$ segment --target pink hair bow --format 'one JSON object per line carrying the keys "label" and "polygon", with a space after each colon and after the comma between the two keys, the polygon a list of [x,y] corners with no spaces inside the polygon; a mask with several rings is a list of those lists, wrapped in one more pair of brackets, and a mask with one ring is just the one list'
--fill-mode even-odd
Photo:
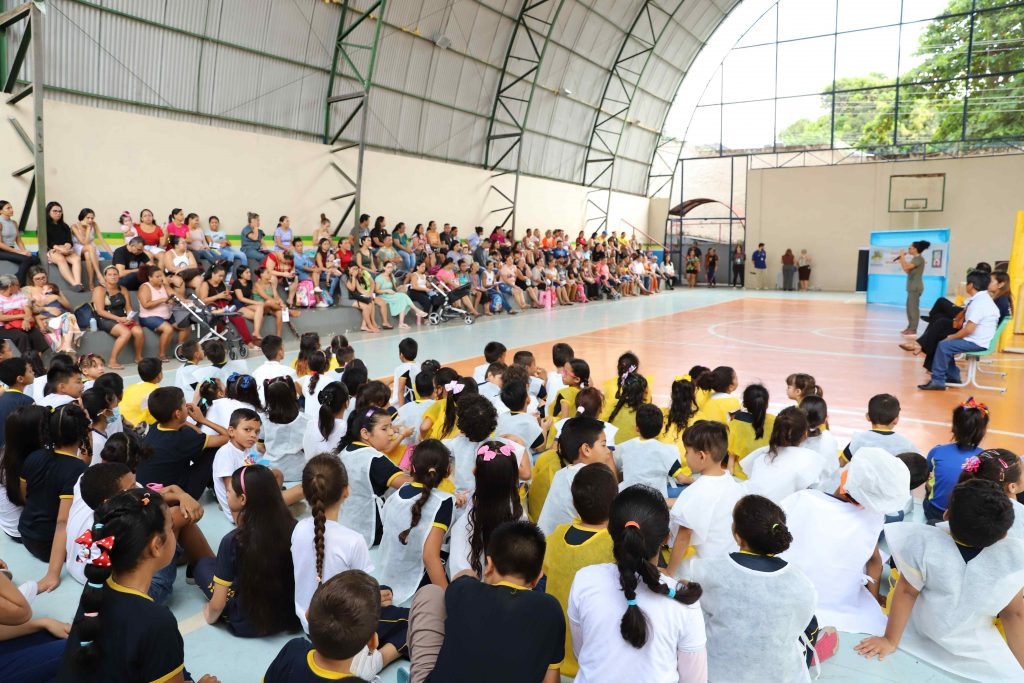
{"label": "pink hair bow", "polygon": [[444,385],[444,389],[448,392],[457,395],[465,388],[465,385],[455,380]]}
{"label": "pink hair bow", "polygon": [[496,452],[487,445],[483,445],[477,450],[477,455],[482,457],[485,462],[488,462],[492,460],[497,456],[497,452]]}
{"label": "pink hair bow", "polygon": [[962,467],[963,471],[970,473],[974,473],[978,471],[981,461],[977,456],[970,456],[964,463]]}
{"label": "pink hair bow", "polygon": [[509,444],[504,444],[499,448],[499,452],[504,455],[509,457],[513,456],[514,452],[513,447]]}
{"label": "pink hair bow", "polygon": [[631,365],[626,372],[622,374],[621,379],[624,381],[630,374],[634,373],[637,369],[636,365]]}
{"label": "pink hair bow", "polygon": [[110,567],[111,565],[108,553],[114,546],[115,536],[109,536],[94,541],[92,535],[91,530],[87,530],[75,540],[76,544],[82,546],[78,553],[78,557],[83,563],[103,567]]}

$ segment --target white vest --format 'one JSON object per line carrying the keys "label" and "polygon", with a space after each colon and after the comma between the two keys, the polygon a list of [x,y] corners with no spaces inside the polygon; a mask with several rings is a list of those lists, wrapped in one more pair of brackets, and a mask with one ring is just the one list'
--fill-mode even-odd
{"label": "white vest", "polygon": [[377,513],[383,501],[374,493],[370,479],[370,466],[373,459],[382,454],[368,445],[352,451],[342,449],[338,455],[346,469],[349,479],[349,496],[344,502],[340,509],[338,522],[343,525],[360,533],[364,538],[368,547],[372,547],[375,541]]}
{"label": "white vest", "polygon": [[423,547],[433,527],[433,520],[443,501],[452,497],[448,493],[432,490],[421,511],[420,521],[409,533],[404,545],[399,539],[399,535],[411,525],[413,505],[419,500],[422,490],[417,488],[415,497],[405,499],[397,492],[389,497],[383,508],[383,535],[380,546],[381,554],[381,570],[378,578],[381,584],[392,587],[394,604],[401,604],[412,598],[422,579],[425,569],[423,558]]}

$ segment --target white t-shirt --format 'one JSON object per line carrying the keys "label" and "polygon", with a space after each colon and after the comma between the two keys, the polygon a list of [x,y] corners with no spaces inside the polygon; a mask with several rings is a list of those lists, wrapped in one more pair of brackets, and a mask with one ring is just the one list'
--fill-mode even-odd
{"label": "white t-shirt", "polygon": [[500,395],[501,389],[495,384],[491,382],[484,382],[478,386],[478,393],[488,399],[495,408],[499,415],[510,412],[507,406],[501,400]]}
{"label": "white t-shirt", "polygon": [[[538,396],[541,389],[545,387],[545,382],[536,376],[530,376],[528,384],[528,392],[530,396]],[[548,400],[551,400],[553,397],[548,396]]]}
{"label": "white t-shirt", "polygon": [[584,467],[584,463],[577,463],[563,468],[555,473],[537,523],[540,528],[546,536],[552,534],[558,525],[571,523],[578,516],[572,500],[571,489],[571,484],[578,471]]}
{"label": "white t-shirt", "polygon": [[306,375],[298,380],[301,390],[301,396],[305,398],[304,412],[312,420],[316,420],[318,416],[321,405],[319,400],[319,396],[323,389],[332,382],[327,375],[322,374],[317,376],[318,380],[312,395],[311,395],[308,388],[314,375]]}
{"label": "white t-shirt", "polygon": [[419,432],[419,428],[423,420],[424,414],[435,401],[434,399],[423,399],[418,401],[406,403],[399,407],[392,423],[398,427],[409,427],[413,428],[413,433],[401,442],[405,445],[414,445],[418,442]]}
{"label": "white t-shirt", "polygon": [[[615,444],[615,437],[619,428],[608,422],[604,422],[604,431],[607,444],[611,445]],[[564,418],[554,423],[556,435],[556,440],[560,435],[563,427],[569,418]]]}
{"label": "white t-shirt", "polygon": [[1000,312],[987,291],[976,292],[966,303],[965,316],[965,324],[973,322],[976,326],[973,332],[963,339],[972,343],[987,349],[995,334],[1000,318]]}
{"label": "white t-shirt", "polygon": [[[362,535],[332,520],[326,520],[324,538],[323,582],[344,571],[355,569],[370,573],[374,571],[366,543]],[[314,523],[312,517],[306,517],[297,523],[293,530],[291,538],[291,550],[294,568],[295,598],[295,609],[304,631],[308,631],[306,613],[314,593],[318,586],[316,578],[316,557],[314,547]]]}
{"label": "white t-shirt", "polygon": [[496,428],[494,434],[501,435],[510,434],[520,438],[527,448],[531,448],[542,433],[540,426],[536,417],[526,413],[510,413],[499,414]]}
{"label": "white t-shirt", "polygon": [[0,486],[0,529],[9,536],[13,538],[20,538],[19,523],[23,508],[10,501],[7,491],[5,486]]}
{"label": "white t-shirt", "polygon": [[222,511],[229,520],[234,523],[228,504],[227,491],[223,478],[232,476],[236,469],[246,464],[259,461],[262,457],[258,452],[242,450],[229,441],[220,447],[215,455],[212,466],[212,473],[215,495]]}
{"label": "white t-shirt", "polygon": [[179,368],[175,374],[175,385],[183,391],[186,401],[192,403],[196,390],[200,383],[211,377],[220,377],[220,370],[211,364],[203,365],[186,364]]}
{"label": "white t-shirt", "polygon": [[[636,594],[637,605],[646,615],[648,623],[648,639],[642,648],[636,649],[621,636],[620,623],[627,606],[620,584],[617,566],[609,563],[588,566],[577,572],[569,594],[567,611],[573,646],[579,665],[576,683],[632,681],[647,683],[678,683],[678,652],[696,653],[706,649],[705,621],[698,601],[690,606],[650,591],[643,582],[639,582]],[[659,575],[663,584],[672,585],[673,581],[667,577]]]}
{"label": "white t-shirt", "polygon": [[74,401],[73,397],[67,395],[55,393],[50,394],[36,399],[36,405],[56,408]]}
{"label": "white t-shirt", "polygon": [[546,389],[548,401],[553,401],[558,392],[565,387],[563,376],[561,371],[558,370],[548,371],[547,376]]}
{"label": "white t-shirt", "polygon": [[390,403],[397,406],[401,398],[399,391],[400,378],[404,375],[406,378],[405,393],[414,392],[415,377],[420,371],[420,366],[418,362],[413,361],[400,363],[394,370],[391,396]]}
{"label": "white t-shirt", "polygon": [[483,383],[486,379],[486,372],[490,364],[486,362],[482,364],[475,367],[473,371],[473,377],[477,384]]}
{"label": "white t-shirt", "polygon": [[820,481],[822,472],[821,459],[818,453],[803,447],[781,447],[773,458],[769,459],[769,447],[765,446],[754,451],[740,462],[741,467],[748,477],[744,484],[745,494],[757,494],[767,497],[778,504],[786,497],[797,491],[806,489]]}
{"label": "white t-shirt", "polygon": [[108,439],[110,434],[100,432],[95,429],[90,429],[92,455],[92,459],[89,466],[101,463],[100,455],[103,448]]}
{"label": "white t-shirt", "polygon": [[[230,418],[234,411],[241,408],[254,409],[251,405],[235,399],[225,397],[214,400],[211,404],[207,412],[206,417],[208,421],[227,429],[230,424]],[[201,425],[201,429],[204,434],[211,435],[215,435],[217,432],[205,425]]]}
{"label": "white t-shirt", "polygon": [[319,429],[318,418],[312,418],[307,422],[302,444],[306,462],[319,454],[334,452],[337,448],[341,439],[347,431],[347,424],[343,419],[335,418],[331,433],[328,438],[324,439]]}
{"label": "white t-shirt", "polygon": [[84,584],[86,580],[84,570],[86,565],[79,560],[77,555],[79,548],[75,541],[79,536],[92,527],[94,519],[94,511],[86,504],[81,495],[80,480],[74,485],[73,500],[68,515],[66,529],[66,554],[65,567],[68,573],[80,584]]}
{"label": "white t-shirt", "polygon": [[853,457],[860,448],[869,447],[875,447],[880,448],[894,455],[909,452],[918,452],[917,447],[904,436],[893,431],[873,429],[855,432],[851,436],[851,440],[845,450],[846,457]]}
{"label": "white t-shirt", "polygon": [[278,361],[265,361],[253,370],[252,375],[256,381],[259,395],[261,401],[265,403],[264,386],[264,381],[285,376],[289,377],[294,381],[298,382],[298,377],[295,369]]}
{"label": "white t-shirt", "polygon": [[32,384],[26,387],[24,393],[38,402],[39,398],[43,398],[43,393],[47,380],[46,374],[36,377]]}
{"label": "white t-shirt", "polygon": [[680,468],[678,448],[671,444],[667,444],[654,439],[646,439],[637,436],[615,447],[614,458],[617,466],[622,473],[621,489],[637,484],[643,484],[656,489],[667,495],[667,478],[671,477]]}
{"label": "white t-shirt", "polygon": [[680,527],[688,528],[692,532],[690,541],[700,558],[709,558],[723,555],[739,550],[732,533],[733,509],[736,503],[744,494],[743,486],[727,473],[720,476],[698,476],[693,483],[683,490],[670,511],[670,545],[673,541]]}

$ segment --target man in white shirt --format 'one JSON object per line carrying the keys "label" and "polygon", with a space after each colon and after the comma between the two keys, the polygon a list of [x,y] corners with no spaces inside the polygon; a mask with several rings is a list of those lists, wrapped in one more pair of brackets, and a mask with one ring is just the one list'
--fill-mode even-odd
{"label": "man in white shirt", "polygon": [[293,368],[281,363],[284,357],[283,340],[277,335],[266,335],[261,342],[261,349],[265,357],[266,361],[252,371],[252,375],[257,382],[257,387],[261,401],[265,401],[264,390],[264,381],[286,376],[291,378],[294,382],[298,382],[297,373]]}
{"label": "man in white shirt", "polygon": [[936,350],[931,370],[932,376],[930,383],[917,386],[920,390],[944,391],[947,384],[961,384],[960,372],[953,359],[955,355],[967,352],[986,350],[991,343],[998,325],[1000,313],[987,290],[990,279],[989,273],[975,270],[967,275],[966,289],[969,296],[965,306],[964,323],[961,329],[940,342]]}

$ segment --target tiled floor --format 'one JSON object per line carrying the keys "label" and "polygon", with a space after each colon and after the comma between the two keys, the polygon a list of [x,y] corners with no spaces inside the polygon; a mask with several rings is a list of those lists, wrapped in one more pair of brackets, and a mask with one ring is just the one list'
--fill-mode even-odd
{"label": "tiled floor", "polygon": [[[988,444],[1024,451],[1024,436],[1012,416],[1020,415],[1022,359],[1008,358],[1000,367],[1010,372],[1009,386],[1017,388],[1000,397],[993,392],[954,390],[941,394],[923,394],[913,388],[923,378],[917,360],[896,348],[903,311],[889,307],[866,307],[859,296],[822,294],[782,295],[704,289],[663,294],[655,297],[479,320],[473,327],[453,322],[444,327],[410,330],[420,344],[420,359],[433,358],[464,371],[479,363],[484,343],[498,339],[511,349],[533,349],[541,365],[550,364],[550,344],[561,339],[570,342],[579,356],[588,359],[597,382],[613,375],[616,355],[629,347],[640,355],[643,372],[654,375],[655,402],[666,400],[670,380],[697,362],[711,366],[728,363],[736,369],[741,385],[763,380],[777,405],[785,403],[784,377],[794,371],[811,372],[825,388],[833,430],[842,442],[852,430],[866,427],[863,417],[868,396],[887,390],[903,399],[901,429],[924,450],[948,438],[948,415],[954,404],[972,393],[994,407]],[[286,637],[251,640],[234,639],[224,628],[205,625],[201,615],[202,595],[180,575],[171,604],[184,635],[188,669],[194,674],[214,673],[225,683],[258,681]],[[839,655],[823,665],[821,681],[944,681],[956,679],[899,651],[884,662],[862,660],[851,649],[860,636],[842,633]],[[397,361],[397,344],[402,334],[352,336],[358,357],[365,361],[372,376],[387,376]],[[80,592],[79,586],[67,577],[56,591],[37,598],[36,614],[66,619],[73,615]],[[41,577],[45,568],[7,538],[0,538],[0,557],[9,563],[18,582]],[[200,525],[213,546],[229,527],[210,496]],[[395,679],[394,665],[380,677],[387,683]],[[126,383],[138,379],[126,373]],[[261,362],[250,358],[251,368]]]}

